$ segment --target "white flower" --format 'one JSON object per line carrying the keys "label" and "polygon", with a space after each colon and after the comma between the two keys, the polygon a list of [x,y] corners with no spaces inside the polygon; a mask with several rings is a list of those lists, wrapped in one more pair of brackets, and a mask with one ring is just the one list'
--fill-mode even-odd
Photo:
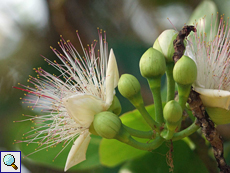
{"label": "white flower", "polygon": [[[214,28],[216,24],[211,25],[210,36],[207,36],[204,30],[205,26],[201,26],[197,28],[199,32],[190,37],[186,49],[186,54],[190,57],[196,62],[198,71],[197,81],[193,86],[195,91],[199,93],[203,103],[207,108],[218,108],[225,109],[226,113],[230,108],[230,54],[229,50],[230,46],[230,30],[228,24],[223,21],[223,17],[221,17],[217,33]],[[209,41],[209,38],[214,38],[213,40]],[[228,113],[230,118],[230,111],[229,113]],[[211,113],[210,112],[211,119],[212,117]],[[220,122],[216,123],[220,125]],[[217,116],[213,119],[218,118]]]}
{"label": "white flower", "polygon": [[57,63],[57,61],[52,62],[48,59],[44,57],[47,62],[60,72],[59,76],[53,75],[40,68],[34,70],[38,73],[37,78],[30,76],[29,82],[34,85],[33,87],[21,85],[26,89],[15,87],[29,93],[23,102],[32,104],[31,108],[40,108],[46,114],[33,117],[28,115],[30,120],[35,122],[38,125],[32,130],[27,133],[27,140],[17,142],[38,143],[41,145],[37,148],[37,151],[49,147],[54,146],[59,143],[63,142],[65,146],[74,140],[75,140],[68,156],[65,167],[65,171],[71,167],[86,159],[86,151],[90,141],[90,135],[89,128],[94,119],[94,115],[100,112],[108,110],[112,103],[115,92],[114,88],[117,86],[119,76],[115,56],[111,48],[108,59],[108,45],[105,39],[103,41],[102,32],[99,32],[99,49],[96,53],[96,47],[97,41],[95,41],[88,47],[88,51],[83,48],[79,35],[77,34],[84,53],[84,57],[82,57],[69,41],[65,41],[62,37],[59,44],[63,52],[63,55],[57,50],[51,47],[51,48],[58,57],[61,63]]}

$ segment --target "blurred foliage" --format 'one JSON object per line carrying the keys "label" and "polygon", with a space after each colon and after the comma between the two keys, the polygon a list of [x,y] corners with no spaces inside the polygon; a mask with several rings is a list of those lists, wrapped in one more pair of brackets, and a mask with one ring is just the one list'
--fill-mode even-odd
{"label": "blurred foliage", "polygon": [[[49,67],[40,55],[43,55],[51,60],[58,59],[49,48],[49,46],[57,47],[57,42],[60,38],[59,35],[63,35],[64,38],[70,39],[77,50],[82,50],[74,30],[79,30],[81,40],[85,46],[99,36],[97,36],[97,27],[106,30],[109,47],[113,47],[118,63],[120,74],[126,73],[130,73],[136,76],[142,85],[142,93],[146,105],[154,103],[146,81],[141,76],[139,70],[139,59],[143,53],[147,48],[151,47],[157,37],[164,29],[176,27],[179,31],[188,20],[191,14],[200,2],[209,3],[215,2],[217,6],[213,12],[217,9],[220,14],[225,14],[225,18],[229,17],[230,13],[229,9],[230,1],[226,0],[215,0],[211,1],[189,0],[139,0],[129,1],[123,0],[111,1],[103,0],[99,1],[95,0],[87,0],[83,1],[77,0],[42,0],[43,7],[36,2],[34,6],[27,4],[30,1],[1,1],[0,16],[1,25],[0,34],[0,51],[6,54],[0,56],[0,115],[1,119],[0,124],[0,146],[1,150],[22,150],[25,155],[33,152],[35,147],[31,145],[27,146],[23,143],[19,145],[12,145],[14,139],[20,139],[30,126],[30,122],[18,123],[13,123],[13,120],[25,119],[19,115],[23,113],[33,115],[34,113],[27,109],[26,106],[20,103],[19,97],[23,97],[23,92],[11,88],[19,82],[25,84],[29,75],[35,75],[32,68],[41,66],[51,73],[55,73],[55,69]],[[168,172],[169,168],[166,161],[166,154],[169,150],[168,146],[164,145],[154,152],[139,151],[116,141],[103,139],[100,148],[101,160],[104,165],[117,166],[113,168],[108,168],[99,163],[98,149],[100,138],[94,136],[87,154],[87,161],[69,170],[80,172],[123,172],[128,169],[132,172]],[[53,159],[60,150],[61,146],[58,146],[54,149],[44,150],[34,154],[22,160],[24,165],[32,172],[63,172],[63,168],[69,148],[67,148],[52,162]],[[174,172],[185,172],[190,169],[194,172],[207,172],[203,164],[198,158],[196,154],[182,141],[174,142]],[[147,127],[140,118],[136,110],[121,117],[123,123],[132,127],[139,129],[146,130]],[[132,110],[134,107],[117,92],[118,97],[122,103],[123,113]],[[25,7],[33,11],[38,8],[45,15],[39,20],[34,20],[38,15],[34,14],[30,16],[30,14],[23,13]],[[200,17],[211,9],[205,6],[195,13],[201,12]],[[230,152],[228,143],[225,154],[227,158],[228,163],[230,163]],[[167,19],[167,16],[174,25],[173,27]],[[162,78],[162,85],[166,79]],[[161,90],[165,90],[164,84]],[[9,2],[8,6],[3,5]],[[154,111],[149,107],[149,111]],[[229,135],[225,137],[229,139]],[[209,22],[209,15],[207,19]],[[40,21],[36,23],[33,21]]]}
{"label": "blurred foliage", "polygon": [[[208,171],[205,166],[197,156],[187,145],[184,141],[178,141],[173,143],[173,166],[171,162],[170,164],[169,147],[169,143],[163,145],[157,149],[151,152],[149,152],[142,156],[138,158],[129,161],[123,165],[119,171],[119,173],[129,171],[133,173],[140,173],[144,172],[149,173],[153,172],[155,173],[170,172],[172,170],[177,173],[195,173],[193,172],[200,173],[208,173]],[[169,166],[171,165],[172,167]]]}

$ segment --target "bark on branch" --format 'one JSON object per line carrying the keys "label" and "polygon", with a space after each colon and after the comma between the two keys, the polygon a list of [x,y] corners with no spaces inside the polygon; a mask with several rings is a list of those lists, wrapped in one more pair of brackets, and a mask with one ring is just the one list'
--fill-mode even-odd
{"label": "bark on branch", "polygon": [[173,59],[175,63],[183,56],[185,49],[184,43],[184,39],[188,36],[191,31],[196,32],[196,28],[193,26],[184,26],[177,36],[175,40],[174,39],[173,44],[175,52],[173,56]]}
{"label": "bark on branch", "polygon": [[200,125],[202,132],[207,140],[209,141],[213,149],[213,152],[219,168],[220,169],[220,173],[228,173],[230,172],[230,168],[226,163],[225,159],[223,155],[224,151],[223,150],[223,144],[222,137],[221,137],[216,129],[214,124],[206,112],[198,93],[192,90],[189,97],[188,102],[192,111],[193,115],[198,119],[198,124]]}

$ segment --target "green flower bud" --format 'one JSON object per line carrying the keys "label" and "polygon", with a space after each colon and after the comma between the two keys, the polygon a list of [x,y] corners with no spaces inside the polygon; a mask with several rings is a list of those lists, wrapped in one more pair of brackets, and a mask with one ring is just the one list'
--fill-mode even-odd
{"label": "green flower bud", "polygon": [[173,77],[176,83],[183,85],[190,85],[194,83],[197,77],[197,68],[196,64],[192,59],[187,56],[183,55],[177,62],[174,67],[173,72]]}
{"label": "green flower bud", "polygon": [[118,84],[118,89],[122,96],[123,96],[129,100],[136,108],[140,106],[144,106],[144,105],[140,90],[140,84],[138,80],[132,75],[128,74],[123,74],[120,78]]}
{"label": "green flower bud", "polygon": [[112,113],[113,112],[104,111],[106,112],[102,112],[95,115],[93,123],[94,128],[97,134],[104,138],[111,139],[115,138],[119,132],[121,128],[122,123],[118,116]]}
{"label": "green flower bud", "polygon": [[119,115],[121,112],[121,108],[122,110],[121,105],[117,97],[115,95],[112,103],[108,110],[108,111],[112,111],[114,114]]}
{"label": "green flower bud", "polygon": [[177,128],[182,117],[182,109],[178,102],[174,101],[176,100],[172,100],[168,102],[167,103],[164,108],[163,111],[163,115],[166,122],[166,126],[167,126],[169,130],[173,131]]}
{"label": "green flower bud", "polygon": [[123,74],[120,78],[118,84],[118,89],[122,96],[123,96],[128,99],[132,99],[134,97],[138,95],[140,95],[140,87],[141,89],[139,81],[132,75],[128,74]]}
{"label": "green flower bud", "polygon": [[160,77],[164,74],[166,69],[166,65],[165,58],[163,54],[157,50],[153,48],[149,48],[142,56],[139,63],[141,75],[146,78],[151,78]]}
{"label": "green flower bud", "polygon": [[175,51],[173,46],[173,42],[176,38],[178,34],[178,32],[174,30],[170,29],[163,31],[159,36],[154,43],[153,48],[154,48],[159,51],[165,56],[166,60],[166,62],[173,62],[173,58],[172,58]]}
{"label": "green flower bud", "polygon": [[176,83],[177,83],[179,99],[179,103],[182,108],[183,111],[189,95],[189,94],[191,90],[191,86],[195,81],[197,77],[197,67],[195,63],[192,59],[187,56],[183,55],[181,58],[181,59],[178,60],[173,69],[173,77]]}

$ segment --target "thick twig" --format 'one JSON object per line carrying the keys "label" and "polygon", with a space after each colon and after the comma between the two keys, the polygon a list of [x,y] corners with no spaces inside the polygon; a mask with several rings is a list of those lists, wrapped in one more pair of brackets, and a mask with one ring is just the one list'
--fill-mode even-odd
{"label": "thick twig", "polygon": [[193,26],[184,26],[182,30],[179,33],[176,38],[173,42],[173,44],[175,52],[173,56],[173,59],[175,63],[183,56],[185,48],[184,43],[184,39],[188,36],[191,31],[196,32],[196,28]]}
{"label": "thick twig", "polygon": [[[191,89],[190,95],[188,101],[189,104],[193,114],[197,119],[202,131],[202,132],[206,138],[210,143],[213,149],[216,160],[221,173],[226,173],[230,172],[230,167],[227,165],[223,155],[223,144],[222,137],[221,137],[216,129],[214,124],[206,112],[198,93],[192,90]],[[179,33],[177,37],[173,42],[175,51],[173,58],[174,62],[176,63],[183,55],[185,48],[184,44],[184,40],[189,34],[192,31],[196,32],[196,28],[193,26],[184,26],[182,30]]]}
{"label": "thick twig", "polygon": [[210,143],[213,149],[214,155],[216,159],[217,163],[221,173],[226,173],[230,172],[230,167],[227,165],[223,155],[223,144],[222,137],[221,137],[216,129],[214,124],[206,112],[198,93],[192,90],[189,97],[188,102],[192,111],[193,115],[198,119],[202,132]]}

